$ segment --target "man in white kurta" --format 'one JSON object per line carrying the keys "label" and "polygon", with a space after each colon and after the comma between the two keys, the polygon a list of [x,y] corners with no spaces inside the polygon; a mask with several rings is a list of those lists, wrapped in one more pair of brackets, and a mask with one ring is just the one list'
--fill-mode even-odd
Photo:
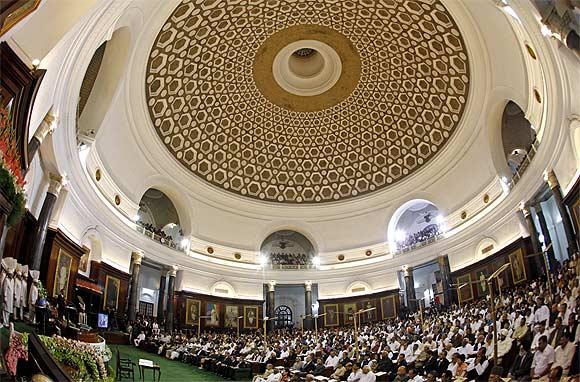
{"label": "man in white kurta", "polygon": [[27,301],[28,289],[27,285],[28,271],[28,266],[22,266],[20,281],[21,286],[20,303],[20,320],[24,322],[24,311],[27,305]]}
{"label": "man in white kurta", "polygon": [[35,309],[38,298],[38,285],[39,275],[40,271],[35,270],[30,271],[30,275],[32,279],[32,284],[28,296],[29,319],[34,325],[36,322],[36,316]]}
{"label": "man in white kurta", "polygon": [[2,298],[3,302],[2,311],[2,324],[5,326],[9,326],[10,320],[10,316],[13,312],[14,302],[14,277],[12,272],[9,272],[3,282],[2,287]]}
{"label": "man in white kurta", "polygon": [[13,280],[13,300],[14,298],[13,307],[13,316],[14,320],[18,319],[21,306],[21,291],[22,293],[21,285],[20,279],[21,281],[21,268],[20,264],[17,264],[16,269]]}

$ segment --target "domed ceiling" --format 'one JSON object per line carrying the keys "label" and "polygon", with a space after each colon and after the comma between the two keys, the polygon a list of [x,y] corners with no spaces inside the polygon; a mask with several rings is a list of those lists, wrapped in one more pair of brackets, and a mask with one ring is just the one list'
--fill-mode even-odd
{"label": "domed ceiling", "polygon": [[450,138],[462,117],[469,91],[469,63],[464,41],[454,20],[439,0],[394,1],[274,0],[208,1],[184,0],[163,25],[150,52],[146,78],[146,96],[150,115],[157,133],[169,152],[194,175],[228,192],[269,202],[308,204],[342,200],[380,190],[412,174],[437,154]]}

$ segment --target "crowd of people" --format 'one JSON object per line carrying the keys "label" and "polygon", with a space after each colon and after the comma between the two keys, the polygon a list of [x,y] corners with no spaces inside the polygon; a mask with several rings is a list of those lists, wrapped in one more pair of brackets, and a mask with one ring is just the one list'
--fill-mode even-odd
{"label": "crowd of people", "polygon": [[[364,324],[356,333],[353,327],[321,329],[317,332],[291,329],[273,331],[265,339],[259,331],[243,333],[238,337],[233,333],[204,332],[200,337],[194,332],[164,333],[158,330],[141,331],[135,345],[168,358],[189,363],[229,378],[240,369],[254,371],[254,382],[312,381],[318,375],[337,381],[360,382],[373,382],[377,379],[391,381],[450,381],[457,378],[479,381],[499,381],[503,376],[518,381],[541,380],[557,381],[580,375],[580,361],[578,350],[580,335],[578,316],[580,312],[580,262],[574,258],[552,273],[552,291],[546,282],[538,280],[502,292],[495,300],[496,320],[492,318],[489,297],[460,307],[454,306],[448,309],[434,308],[425,310],[422,315],[414,313],[401,314],[397,319]],[[494,320],[497,326],[497,344],[494,343]]]}
{"label": "crowd of people", "polygon": [[401,241],[397,242],[397,247],[399,250],[412,247],[420,243],[422,243],[434,238],[442,234],[441,227],[437,224],[433,224],[428,226],[417,232],[408,235]]}
{"label": "crowd of people", "polygon": [[[151,234],[153,239],[171,247],[175,247],[176,243],[175,244],[174,239],[171,235],[167,235],[163,230],[149,223],[145,223],[140,221],[139,220],[138,225]],[[183,233],[181,230],[180,233],[183,237]]]}
{"label": "crowd of people", "polygon": [[[27,316],[30,322],[34,322],[36,317],[35,312],[39,294],[38,286],[40,273],[34,269],[29,271],[28,266],[19,264],[16,259],[7,257],[2,259],[0,266],[0,288],[2,295],[0,302],[0,308],[2,312],[0,319],[0,323],[7,328],[12,321],[25,321],[25,311],[28,311]],[[28,288],[28,278],[29,274],[32,280],[31,288]]]}
{"label": "crowd of people", "polygon": [[269,257],[272,264],[275,265],[312,265],[312,257],[302,253],[270,253]]}

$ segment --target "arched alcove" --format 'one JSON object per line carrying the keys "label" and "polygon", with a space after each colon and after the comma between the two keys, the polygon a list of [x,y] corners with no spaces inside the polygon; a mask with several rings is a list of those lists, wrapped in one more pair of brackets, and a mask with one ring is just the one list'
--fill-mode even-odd
{"label": "arched alcove", "polygon": [[84,232],[82,241],[81,242],[82,246],[88,249],[88,252],[83,255],[80,260],[79,267],[79,272],[86,274],[90,273],[90,262],[94,260],[95,261],[101,261],[102,257],[102,247],[101,238],[99,233],[93,226]]}
{"label": "arched alcove", "polygon": [[395,251],[420,244],[434,239],[444,232],[444,219],[438,207],[433,203],[427,200],[421,199],[414,199],[403,204],[395,213],[389,222],[388,233],[388,238],[391,249]]}
{"label": "arched alcove", "polygon": [[536,137],[536,133],[530,122],[525,118],[525,114],[521,108],[513,101],[509,101],[506,105],[502,116],[501,131],[502,142],[504,154],[512,175],[516,174],[529,152]]}
{"label": "arched alcove", "polygon": [[149,188],[143,195],[139,203],[139,211],[136,219],[138,224],[145,228],[149,232],[154,234],[156,239],[162,241],[172,241],[175,243],[180,243],[183,237],[183,232],[181,227],[179,214],[171,199],[163,192],[155,188]]}
{"label": "arched alcove", "polygon": [[116,30],[108,41],[104,42],[94,53],[85,73],[79,94],[77,133],[80,140],[86,143],[90,143],[94,140],[114,97],[127,63],[131,39],[131,33],[129,27],[123,27]]}
{"label": "arched alcove", "polygon": [[310,266],[314,265],[314,259],[316,255],[314,247],[308,238],[302,234],[291,230],[280,230],[269,235],[262,243],[260,250],[263,265],[269,264],[275,267],[291,267]]}

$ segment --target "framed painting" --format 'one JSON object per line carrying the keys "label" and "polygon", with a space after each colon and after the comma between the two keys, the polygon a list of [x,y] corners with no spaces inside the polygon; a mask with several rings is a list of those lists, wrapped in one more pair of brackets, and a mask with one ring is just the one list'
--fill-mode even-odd
{"label": "framed painting", "polygon": [[188,325],[198,325],[198,322],[200,318],[200,304],[201,304],[199,300],[190,299],[186,299],[186,309],[185,324]]}
{"label": "framed painting", "polygon": [[359,319],[360,317],[361,322],[366,323],[372,322],[377,320],[377,313],[376,309],[372,310],[371,309],[376,307],[377,305],[376,300],[367,300],[362,303],[362,305],[361,309],[366,310],[368,310],[366,312],[359,314]]}
{"label": "framed painting", "polygon": [[120,279],[112,276],[107,275],[105,283],[105,290],[103,302],[103,308],[107,309],[118,310],[118,302],[120,287]]}
{"label": "framed painting", "polygon": [[509,255],[509,260],[511,265],[511,269],[514,285],[516,285],[526,281],[527,279],[526,271],[522,249],[521,248],[514,252]]}
{"label": "framed painting", "polygon": [[238,327],[239,307],[236,305],[226,305],[225,316],[225,327],[230,328],[236,328]]}
{"label": "framed painting", "polygon": [[257,329],[258,327],[258,306],[244,306],[244,328],[253,329]]}
{"label": "framed painting", "polygon": [[354,303],[345,303],[343,306],[343,310],[344,320],[346,324],[354,324],[354,316],[357,309],[356,308],[356,304]]}
{"label": "framed painting", "polygon": [[471,274],[465,274],[467,275],[460,276],[456,278],[457,286],[458,287],[464,284],[468,284],[462,288],[457,290],[458,298],[460,304],[473,300],[473,291],[471,282],[472,282]]}
{"label": "framed painting", "polygon": [[489,292],[489,288],[487,282],[487,272],[484,270],[479,270],[476,272],[476,276],[478,296],[482,297],[483,296],[487,295]]}
{"label": "framed painting", "polygon": [[206,314],[207,318],[205,320],[205,326],[216,327],[220,326],[220,305],[216,303],[212,303],[208,302],[206,305]]}
{"label": "framed painting", "polygon": [[64,290],[64,296],[68,301],[68,292],[69,280],[72,263],[72,256],[66,252],[62,249],[59,249],[56,265],[55,275],[53,289],[53,296],[57,296],[60,290]]}
{"label": "framed painting", "polygon": [[396,298],[393,294],[392,296],[388,296],[380,298],[381,306],[382,318],[383,320],[388,319],[396,318],[397,315]]}
{"label": "framed painting", "polygon": [[338,304],[328,304],[324,305],[324,325],[327,326],[337,326],[339,325],[338,314]]}

